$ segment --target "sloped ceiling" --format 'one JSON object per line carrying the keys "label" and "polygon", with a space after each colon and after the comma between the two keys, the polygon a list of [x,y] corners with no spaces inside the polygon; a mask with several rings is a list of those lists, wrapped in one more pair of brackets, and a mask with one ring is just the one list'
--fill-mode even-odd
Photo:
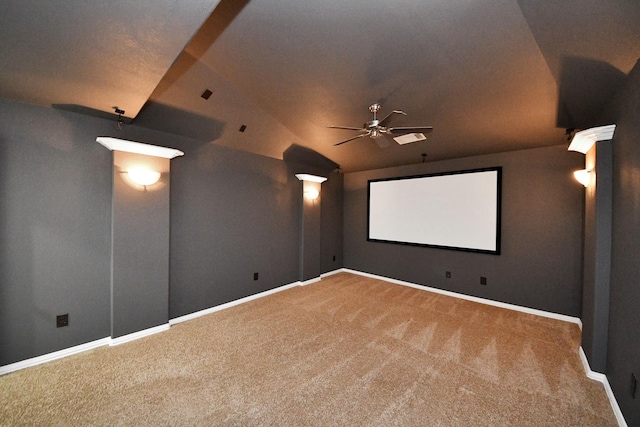
{"label": "sloped ceiling", "polygon": [[[197,1],[183,2],[153,0],[127,4],[96,2],[5,0],[0,7],[0,96],[38,104],[75,106],[82,110],[112,113],[117,104],[136,124],[279,159],[294,145],[316,152],[339,165],[346,172],[420,162],[426,152],[428,161],[565,143],[565,127],[585,128],[601,124],[599,110],[624,84],[625,78],[640,56],[640,1],[565,0],[561,2],[541,2],[536,0],[400,1],[329,0],[318,2],[292,0]],[[397,108],[408,113],[396,125],[432,125],[435,129],[426,141],[382,149],[367,137],[337,147],[332,145],[357,133],[326,128],[330,125],[360,126],[371,117],[367,107],[376,101],[382,104],[381,116]],[[213,92],[207,101],[200,96],[206,89]]]}

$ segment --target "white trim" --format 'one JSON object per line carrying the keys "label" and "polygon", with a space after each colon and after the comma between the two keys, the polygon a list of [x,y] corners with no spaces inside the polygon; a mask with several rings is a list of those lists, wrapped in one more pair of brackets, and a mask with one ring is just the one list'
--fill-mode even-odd
{"label": "white trim", "polygon": [[[150,335],[168,330],[170,326],[244,303],[298,286],[303,286],[321,281],[322,278],[344,272],[385,281],[391,283],[436,293],[480,303],[569,322],[576,323],[582,328],[582,321],[578,318],[529,308],[466,295],[398,280],[345,268],[341,268],[333,271],[321,274],[320,277],[303,282],[296,282],[200,311],[172,319],[168,323],[113,339],[109,337],[65,349],[0,367],[0,376],[16,371],[107,345],[114,346],[122,344]],[[579,355],[587,377],[598,382],[602,383],[611,406],[620,427],[628,427],[606,375],[591,370],[585,353],[582,347],[579,347]]]}
{"label": "white trim", "polygon": [[123,336],[114,339],[109,337],[50,353],[40,356],[24,360],[11,364],[0,367],[0,376],[19,370],[55,360],[104,346],[113,346],[118,345],[140,338],[160,332],[165,331],[169,329],[169,324],[165,324],[159,326]]}
{"label": "white trim", "polygon": [[[387,282],[441,294],[453,297],[512,310],[554,319],[578,324],[582,330],[582,324],[581,319],[574,317],[516,305],[500,302],[439,289],[398,280],[345,268],[344,268],[325,274],[328,275],[344,272],[385,281]],[[579,349],[579,355],[584,367],[587,377],[591,379],[602,383],[619,426],[624,427],[628,427],[606,376],[607,375],[591,371],[588,361],[581,346]]]}
{"label": "white trim", "polygon": [[318,276],[320,277],[310,279],[302,282],[300,282],[300,286],[306,286],[311,284],[316,283],[321,281],[321,276]]}
{"label": "white trim", "polygon": [[353,270],[344,268],[340,271],[385,281],[396,284],[436,293],[442,294],[448,296],[502,308],[518,311],[543,317],[552,318],[558,320],[577,324],[582,330],[582,323],[580,318],[565,315],[531,308],[487,299],[444,290],[423,285],[416,284],[399,280]]}
{"label": "white trim", "polygon": [[340,273],[345,271],[345,269],[341,268],[335,270],[321,274],[320,277],[321,279],[327,277]]}
{"label": "white trim", "polygon": [[617,125],[613,124],[604,126],[596,127],[580,131],[575,134],[568,148],[569,151],[575,151],[586,154],[597,141],[612,140],[616,126]]}
{"label": "white trim", "polygon": [[168,330],[170,327],[169,323],[165,324],[143,330],[129,334],[116,338],[112,338],[109,344],[110,346],[114,346],[122,344],[141,338],[161,332]]}
{"label": "white trim", "polygon": [[598,382],[602,383],[617,421],[620,427],[627,427],[627,424],[621,411],[606,375],[601,373],[595,372],[590,369],[589,363],[582,347],[580,345],[579,350],[579,355],[583,365],[587,377]]}
{"label": "white trim", "polygon": [[[210,308],[172,319],[166,324],[144,330],[113,339],[109,337],[18,362],[0,367],[0,376],[25,368],[34,366],[61,358],[107,345],[114,346],[122,344],[150,335],[168,330],[170,326],[244,303],[298,286],[302,286],[319,282],[322,278],[344,272],[385,281],[391,283],[485,304],[569,322],[576,323],[582,328],[582,323],[578,318],[480,298],[398,280],[345,268],[341,268],[330,272],[324,273],[319,277],[302,282],[296,282]],[[621,427],[628,427],[608,381],[606,375],[591,371],[589,364],[583,349],[579,347],[579,355],[588,378],[602,383],[617,421]]]}
{"label": "white trim", "polygon": [[72,355],[110,344],[111,338],[107,337],[102,339],[71,347],[61,350],[21,361],[0,367],[0,375],[4,375],[15,371],[34,366]]}
{"label": "white trim", "polygon": [[328,180],[326,179],[328,178],[309,174],[296,174],[295,176],[301,181],[307,181],[321,183],[322,183]]}
{"label": "white trim", "polygon": [[276,288],[256,294],[206,309],[175,318],[169,320],[169,324],[173,325],[209,314],[244,303],[279,292],[301,285],[301,282],[293,282],[293,283]]}
{"label": "white trim", "polygon": [[122,344],[157,333],[168,330],[172,325],[218,311],[275,293],[301,285],[301,281],[289,284],[257,294],[204,310],[198,312],[172,319],[166,324],[161,325],[116,338],[107,337],[102,339],[32,358],[13,363],[8,365],[0,366],[0,376],[5,374],[51,361],[86,351],[103,346],[116,346]]}
{"label": "white trim", "polygon": [[134,153],[171,159],[175,157],[185,155],[182,151],[176,149],[148,144],[109,137],[97,137],[96,141],[111,151],[121,151]]}

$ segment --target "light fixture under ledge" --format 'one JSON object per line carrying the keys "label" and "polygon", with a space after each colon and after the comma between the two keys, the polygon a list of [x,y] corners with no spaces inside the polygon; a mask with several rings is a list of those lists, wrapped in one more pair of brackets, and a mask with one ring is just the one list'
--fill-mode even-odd
{"label": "light fixture under ledge", "polygon": [[613,124],[604,126],[596,127],[576,132],[568,148],[569,151],[577,151],[586,154],[597,141],[612,140],[616,125]]}
{"label": "light fixture under ledge", "polygon": [[316,200],[319,196],[319,191],[314,189],[312,189],[310,190],[304,191],[304,195],[309,199],[312,200]]}
{"label": "light fixture under ledge", "polygon": [[137,167],[127,170],[127,173],[130,179],[137,184],[144,186],[149,186],[155,184],[159,180],[161,176],[161,172],[154,171],[144,168]]}
{"label": "light fixture under ledge", "polygon": [[582,170],[578,170],[574,172],[574,176],[577,181],[581,183],[584,187],[588,187],[591,177],[591,170],[584,169]]}
{"label": "light fixture under ledge", "polygon": [[328,178],[319,176],[308,174],[296,174],[296,176],[299,180],[303,181],[307,181],[321,183],[327,180],[327,179]]}

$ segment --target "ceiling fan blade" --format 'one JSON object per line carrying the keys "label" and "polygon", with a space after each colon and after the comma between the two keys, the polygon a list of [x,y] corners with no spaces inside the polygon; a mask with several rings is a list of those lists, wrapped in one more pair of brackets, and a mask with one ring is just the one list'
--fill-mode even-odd
{"label": "ceiling fan blade", "polygon": [[397,114],[406,115],[404,116],[408,115],[404,112],[400,110],[394,110],[388,114],[385,118],[380,121],[380,126],[382,126],[387,127],[388,125]]}
{"label": "ceiling fan blade", "polygon": [[387,131],[391,133],[397,134],[398,133],[421,133],[425,134],[429,133],[433,131],[433,127],[431,126],[422,126],[420,127],[393,127],[387,128]]}
{"label": "ceiling fan blade", "polygon": [[328,128],[338,129],[353,130],[361,131],[364,129],[361,127],[357,127],[339,126],[335,126],[331,125],[333,126],[328,126]]}
{"label": "ceiling fan blade", "polygon": [[334,146],[342,145],[343,144],[359,138],[365,137],[370,135],[370,132],[367,132],[354,137],[348,139],[334,144]]}

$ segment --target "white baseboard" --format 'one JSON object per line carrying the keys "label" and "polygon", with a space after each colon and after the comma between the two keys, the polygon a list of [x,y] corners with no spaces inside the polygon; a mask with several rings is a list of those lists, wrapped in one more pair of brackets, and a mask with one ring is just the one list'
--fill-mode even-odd
{"label": "white baseboard", "polygon": [[[574,317],[521,306],[500,302],[439,289],[407,282],[350,269],[343,268],[327,274],[330,275],[340,272],[344,272],[385,281],[392,283],[441,294],[480,303],[540,316],[568,322],[575,323],[582,329],[582,324],[581,319]],[[624,427],[628,427],[606,376],[606,375],[592,371],[582,347],[579,347],[579,355],[584,367],[587,377],[591,379],[602,383],[619,426]]]}
{"label": "white baseboard", "polygon": [[321,281],[321,277],[316,277],[318,278],[315,278],[300,282],[300,286],[306,286],[311,284],[316,283]]}
{"label": "white baseboard", "polygon": [[621,411],[606,375],[604,374],[592,371],[585,353],[581,346],[579,349],[579,355],[583,365],[587,377],[591,379],[602,383],[603,385],[613,411],[620,427],[627,427],[627,424]]}
{"label": "white baseboard", "polygon": [[3,375],[29,367],[35,366],[44,363],[93,349],[103,346],[108,345],[111,340],[110,336],[105,338],[61,350],[21,361],[0,367],[0,375]]}
{"label": "white baseboard", "polygon": [[454,292],[417,284],[377,275],[344,268],[339,271],[385,281],[396,284],[436,293],[470,301],[521,312],[554,319],[577,324],[582,330],[582,322],[579,318],[532,308],[476,297]]}
{"label": "white baseboard", "polygon": [[[113,339],[109,337],[65,349],[0,367],[0,376],[25,368],[34,366],[61,358],[107,345],[112,346],[118,345],[167,330],[173,325],[244,303],[298,286],[302,286],[321,281],[322,278],[343,272],[359,275],[418,289],[485,304],[569,322],[576,323],[582,328],[582,324],[579,318],[529,308],[466,295],[376,275],[349,269],[343,268],[324,273],[318,278],[311,279],[304,282],[296,282],[210,308],[169,320],[169,323]],[[604,387],[615,415],[620,426],[627,427],[626,423],[611,388],[606,375],[591,371],[588,361],[582,347],[579,348],[579,354],[588,378],[601,382]]]}
{"label": "white baseboard", "polygon": [[323,273],[320,276],[320,278],[328,277],[339,273],[344,272],[347,270],[343,268],[340,268],[329,272]]}
{"label": "white baseboard", "polygon": [[110,337],[106,337],[102,339],[71,347],[61,350],[21,361],[7,365],[0,366],[0,376],[16,371],[76,354],[104,346],[113,346],[121,344],[150,335],[170,329],[168,324],[162,325],[120,337],[114,339]]}
{"label": "white baseboard", "polygon": [[[102,339],[83,344],[40,356],[24,360],[14,363],[8,365],[0,366],[0,376],[5,374],[51,361],[93,349],[103,346],[114,346],[122,344],[144,337],[168,330],[170,326],[181,322],[189,320],[217,311],[237,305],[281,291],[301,285],[301,282],[295,282],[290,284],[273,289],[211,308],[187,315],[172,319],[166,324],[161,325],[116,338],[107,337]],[[315,282],[321,280],[319,279],[311,279]],[[312,283],[312,281],[308,281],[304,284]]]}
{"label": "white baseboard", "polygon": [[116,338],[110,339],[109,345],[114,346],[122,344],[144,337],[151,335],[168,330],[170,327],[169,323],[165,324],[154,327],[133,333],[129,334]]}
{"label": "white baseboard", "polygon": [[189,314],[174,318],[169,320],[169,324],[173,325],[219,311],[253,300],[260,298],[301,285],[300,281],[296,282],[266,291],[233,301]]}

